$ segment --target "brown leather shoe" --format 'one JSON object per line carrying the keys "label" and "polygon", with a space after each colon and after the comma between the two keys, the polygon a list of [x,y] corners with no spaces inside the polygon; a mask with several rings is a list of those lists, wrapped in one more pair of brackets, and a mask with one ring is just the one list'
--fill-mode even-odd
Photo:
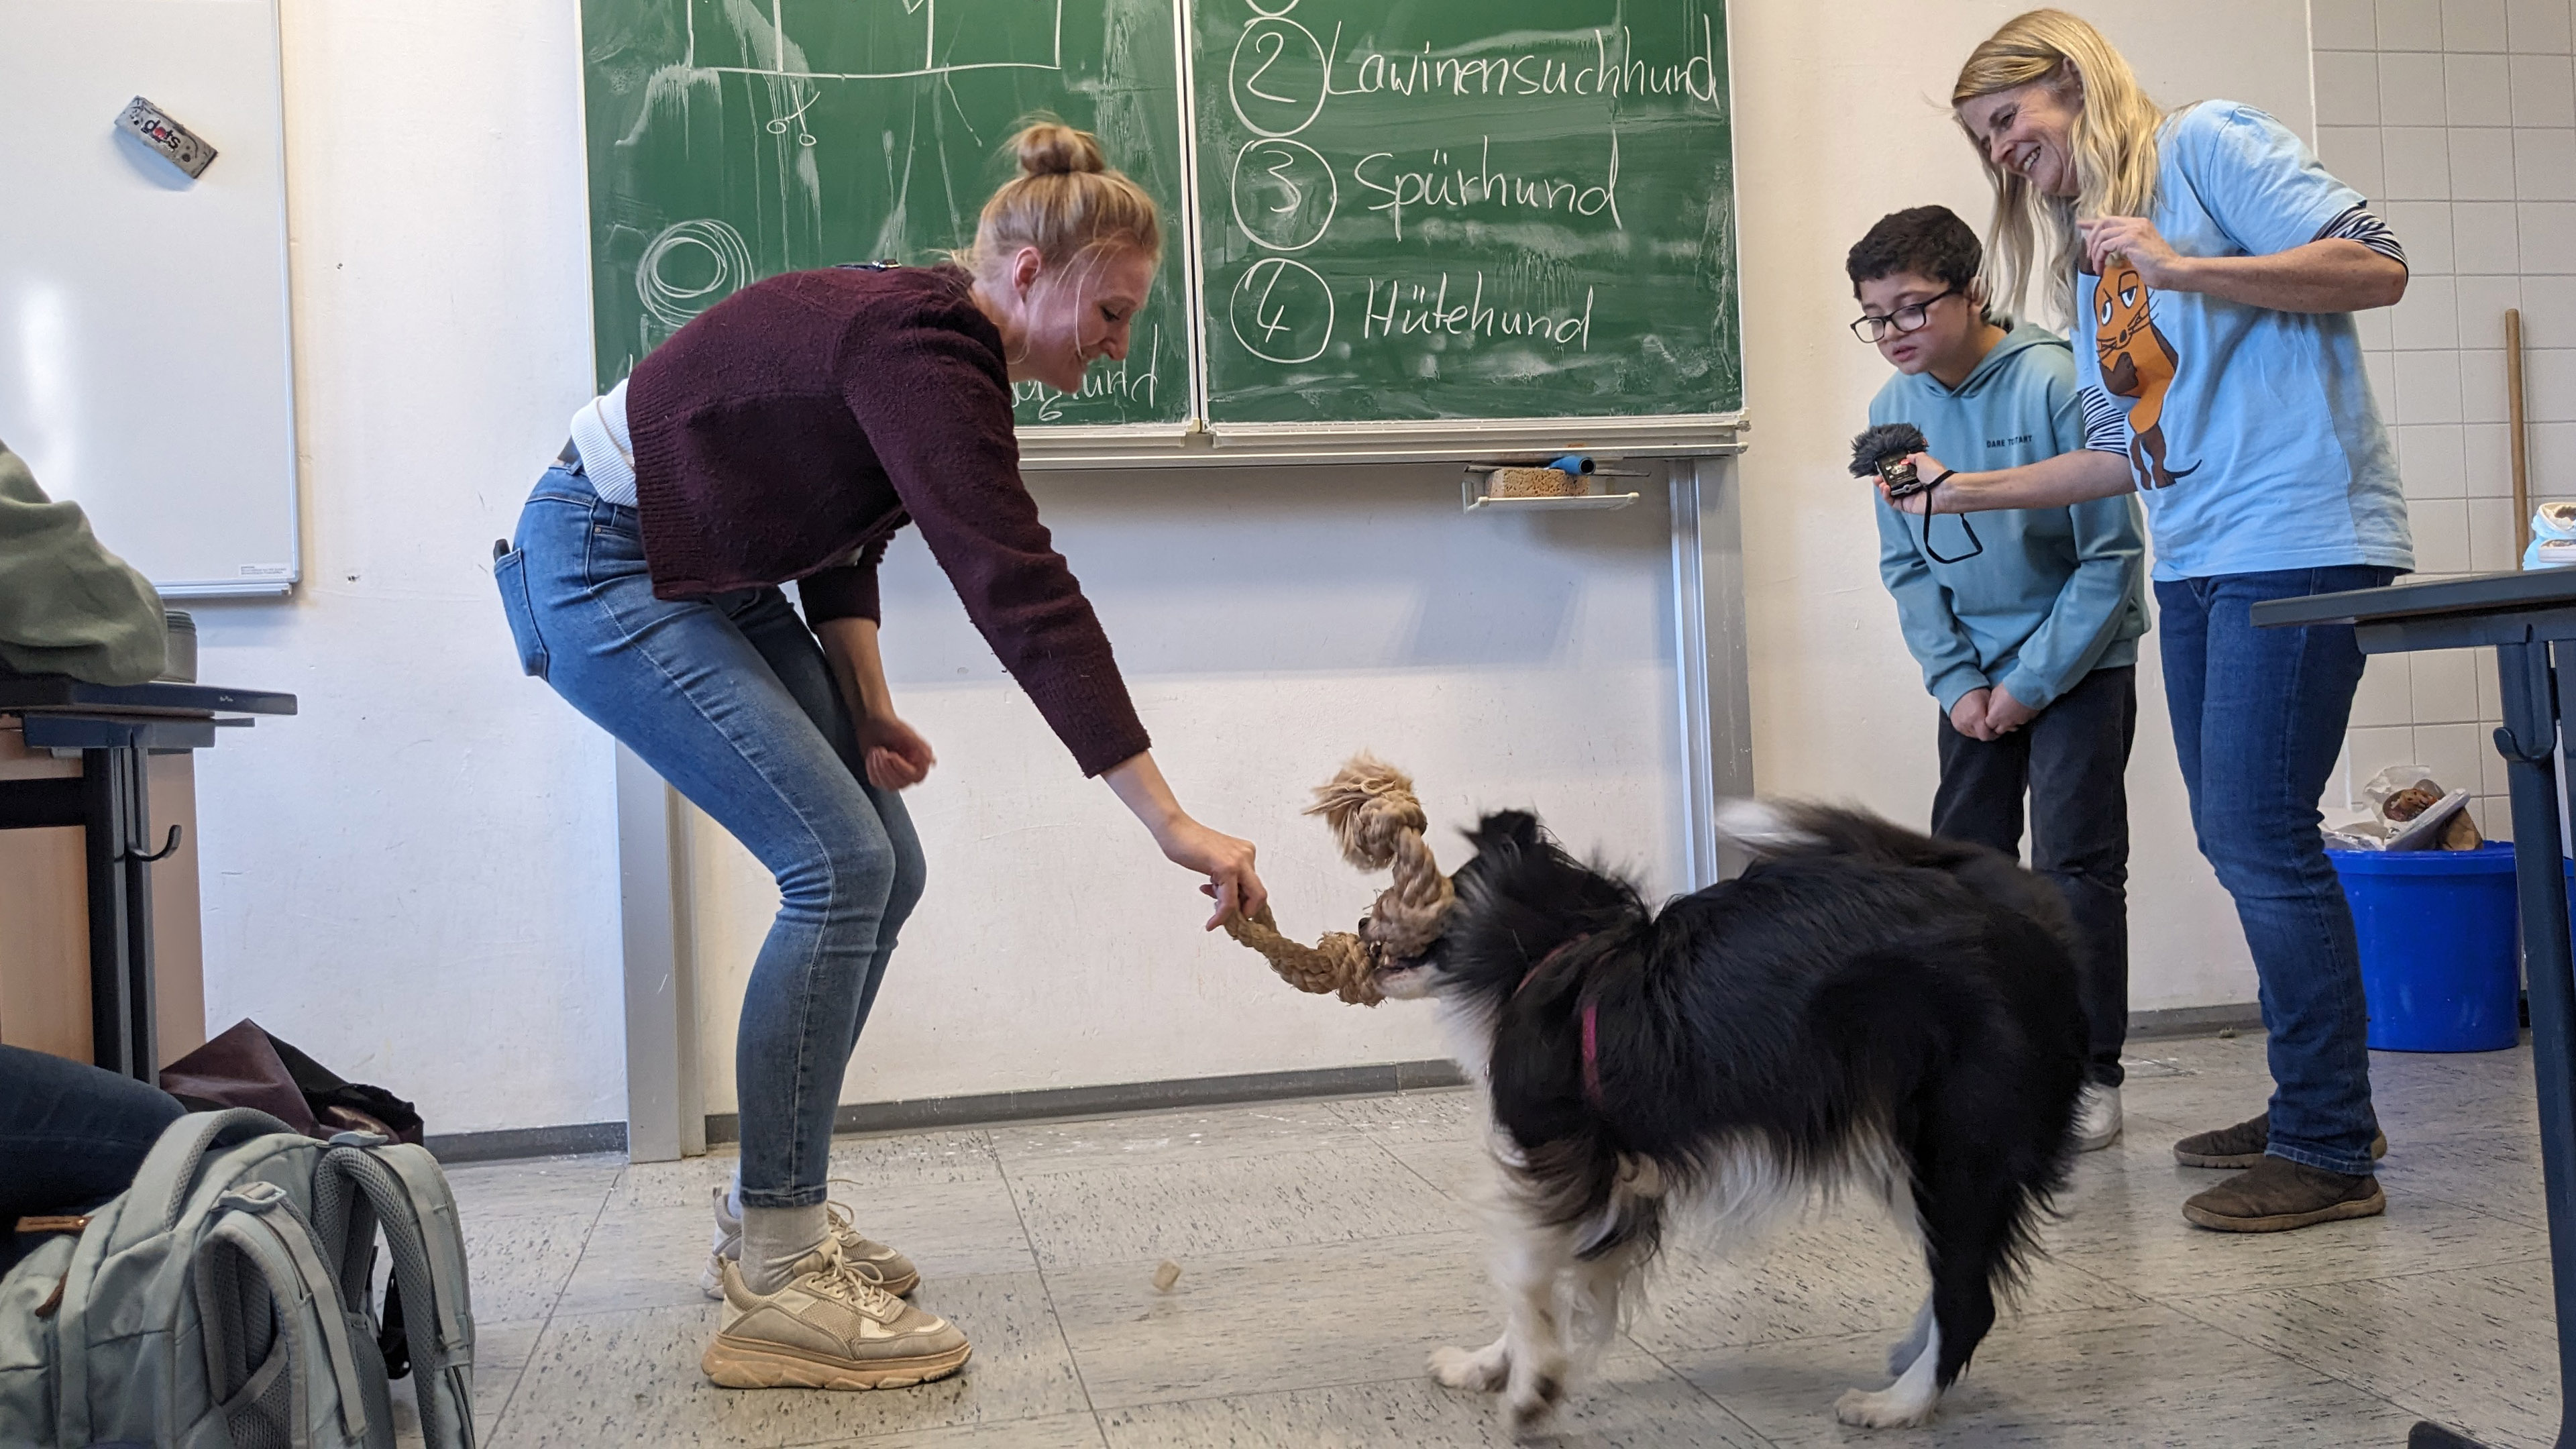
{"label": "brown leather shoe", "polygon": [[[2245,1169],[2257,1166],[2264,1158],[2268,1144],[2268,1116],[2259,1116],[2227,1128],[2187,1136],[2174,1144],[2174,1155],[2182,1165],[2206,1168]],[[2384,1131],[2375,1134],[2370,1151],[2374,1160],[2386,1157],[2388,1145]]]}
{"label": "brown leather shoe", "polygon": [[2256,1233],[2287,1231],[2329,1221],[2379,1215],[2385,1211],[2385,1196],[2374,1176],[2339,1174],[2268,1155],[2251,1168],[2187,1200],[2182,1212],[2196,1226],[2220,1231]]}

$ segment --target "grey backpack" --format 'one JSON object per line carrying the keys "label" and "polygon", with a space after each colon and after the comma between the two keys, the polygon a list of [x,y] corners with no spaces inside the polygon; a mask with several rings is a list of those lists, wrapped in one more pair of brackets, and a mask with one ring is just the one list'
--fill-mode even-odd
{"label": "grey backpack", "polygon": [[125,1442],[197,1449],[387,1449],[395,1440],[385,1354],[379,1346],[371,1276],[379,1227],[391,1254],[391,1298],[398,1296],[426,1449],[472,1449],[472,1322],[456,1208],[440,1168],[424,1149],[358,1133],[321,1143],[254,1109],[232,1109],[180,1117],[153,1146],[130,1189],[92,1214],[76,1236],[51,1239],[0,1279],[0,1444],[73,1448]]}

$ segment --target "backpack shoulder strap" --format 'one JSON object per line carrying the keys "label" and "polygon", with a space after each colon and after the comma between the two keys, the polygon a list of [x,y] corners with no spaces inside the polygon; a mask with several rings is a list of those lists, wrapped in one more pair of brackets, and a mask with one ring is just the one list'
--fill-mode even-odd
{"label": "backpack shoulder strap", "polygon": [[422,1146],[397,1144],[371,1147],[335,1146],[325,1155],[323,1173],[340,1177],[363,1197],[384,1231],[408,1341],[423,1439],[429,1449],[471,1449],[475,1430],[471,1399],[473,1325],[463,1244],[452,1192],[434,1158]]}
{"label": "backpack shoulder strap", "polygon": [[299,1134],[271,1114],[248,1108],[234,1108],[208,1113],[190,1113],[173,1122],[154,1144],[125,1195],[104,1250],[110,1254],[128,1249],[146,1238],[176,1228],[205,1156],[219,1147],[269,1133]]}
{"label": "backpack shoulder strap", "polygon": [[[226,1193],[220,1204],[225,1210],[200,1245],[197,1262],[200,1315],[210,1382],[237,1390],[233,1372],[243,1368],[240,1346],[227,1341],[225,1326],[240,1319],[221,1302],[227,1279],[211,1270],[210,1252],[232,1247],[253,1263],[266,1281],[287,1335],[301,1341],[292,1349],[333,1378],[341,1423],[351,1444],[368,1443],[367,1388],[353,1348],[333,1275],[323,1261],[306,1226],[284,1192],[271,1183],[255,1182]],[[293,1410],[300,1418],[307,1406],[297,1402]]]}

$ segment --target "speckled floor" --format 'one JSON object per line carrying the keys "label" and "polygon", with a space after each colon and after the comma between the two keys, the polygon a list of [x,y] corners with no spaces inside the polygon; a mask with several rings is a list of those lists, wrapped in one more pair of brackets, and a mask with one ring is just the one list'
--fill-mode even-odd
{"label": "speckled floor", "polygon": [[[645,1166],[592,1157],[460,1167],[452,1174],[473,1251],[482,1439],[500,1449],[600,1445],[1028,1449],[1508,1444],[1489,1398],[1440,1389],[1421,1372],[1431,1346],[1486,1342],[1498,1326],[1467,1195],[1485,1168],[1467,1095],[1441,1092],[841,1140],[834,1166],[865,1230],[910,1252],[926,1274],[919,1299],[972,1334],[977,1355],[960,1377],[914,1390],[849,1394],[715,1389],[696,1368],[717,1309],[697,1296],[710,1185],[730,1170],[730,1157]],[[2375,1055],[2389,1214],[2280,1236],[2235,1238],[2188,1227],[2178,1203],[2217,1176],[2175,1166],[2171,1139],[2253,1114],[2268,1093],[2259,1037],[2137,1043],[2124,1143],[2085,1158],[2023,1307],[2000,1324],[1930,1430],[1869,1432],[1837,1426],[1829,1406],[1847,1385],[1881,1386],[1884,1351],[1920,1302],[1921,1267],[1891,1230],[1859,1208],[1816,1219],[1754,1255],[1723,1259],[1677,1244],[1626,1331],[1543,1443],[1628,1446],[1987,1445],[2399,1446],[2414,1419],[2435,1417],[2505,1447],[2549,1444],[2557,1417],[2551,1308],[2528,1050],[2468,1056]],[[1167,1257],[1185,1270],[1169,1295],[1150,1281]]]}

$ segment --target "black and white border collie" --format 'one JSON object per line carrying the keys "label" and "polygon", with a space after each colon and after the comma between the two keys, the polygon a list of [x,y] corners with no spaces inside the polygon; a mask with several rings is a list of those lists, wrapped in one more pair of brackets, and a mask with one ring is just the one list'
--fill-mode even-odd
{"label": "black and white border collie", "polygon": [[1503,1335],[1482,1350],[1438,1349],[1429,1368],[1444,1385],[1502,1392],[1515,1430],[1536,1426],[1618,1327],[1621,1292],[1654,1255],[1668,1219],[1730,1241],[1837,1189],[1878,1194],[1922,1243],[1933,1281],[1927,1303],[1890,1357],[1891,1387],[1845,1392],[1834,1408],[1843,1423],[1873,1427],[1923,1424],[1968,1362],[2035,1248],[2035,1225],[2068,1173],[2086,1049],[2073,932],[2054,889],[1999,853],[1915,834],[1856,811],[1743,801],[1725,808],[1722,829],[1755,857],[1743,875],[1651,911],[1628,883],[1570,858],[1526,812],[1490,814],[1470,836],[1477,855],[1453,877],[1458,899],[1430,949],[1380,968],[1385,995],[1434,999],[1451,1033],[1454,1055],[1490,1098],[1493,1150],[1504,1175],[1495,1273],[1508,1305]]}

